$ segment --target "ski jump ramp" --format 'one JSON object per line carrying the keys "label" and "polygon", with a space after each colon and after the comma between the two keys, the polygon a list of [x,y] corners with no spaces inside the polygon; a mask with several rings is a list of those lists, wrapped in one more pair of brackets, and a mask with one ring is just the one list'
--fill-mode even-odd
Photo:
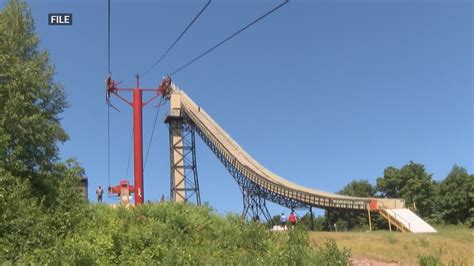
{"label": "ski jump ramp", "polygon": [[[413,215],[417,217],[416,223],[425,222],[414,214],[407,218],[400,215],[391,215],[391,209],[400,209],[407,210],[403,199],[369,198],[346,196],[305,187],[292,182],[274,173],[267,169],[254,159],[241,147],[199,106],[182,90],[180,90],[173,82],[168,89],[168,96],[170,100],[170,112],[165,121],[170,128],[171,176],[171,199],[180,202],[187,201],[190,190],[196,192],[196,189],[188,188],[189,184],[186,179],[186,169],[193,169],[193,167],[186,167],[186,149],[184,143],[183,133],[187,128],[198,134],[233,176],[242,191],[244,207],[243,215],[249,215],[256,219],[264,218],[272,219],[266,208],[265,201],[270,201],[289,208],[313,207],[325,209],[339,209],[353,211],[377,212],[383,212],[382,216],[389,220],[394,225],[402,231],[411,231],[411,225]],[[195,182],[197,186],[197,177]]]}

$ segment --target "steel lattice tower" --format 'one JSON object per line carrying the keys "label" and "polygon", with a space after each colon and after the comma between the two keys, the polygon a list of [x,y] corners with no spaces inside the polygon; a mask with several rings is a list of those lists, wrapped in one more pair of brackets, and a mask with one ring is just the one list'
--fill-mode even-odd
{"label": "steel lattice tower", "polygon": [[194,126],[177,113],[168,115],[164,123],[167,123],[169,128],[170,154],[170,200],[178,202],[189,202],[194,196],[196,205],[201,204],[196,158],[195,137]]}

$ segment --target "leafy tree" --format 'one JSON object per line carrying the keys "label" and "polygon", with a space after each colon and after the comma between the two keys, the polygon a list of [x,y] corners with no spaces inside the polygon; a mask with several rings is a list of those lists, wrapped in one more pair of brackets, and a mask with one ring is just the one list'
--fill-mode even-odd
{"label": "leafy tree", "polygon": [[0,217],[0,262],[5,261],[16,262],[23,256],[33,253],[38,250],[48,250],[64,240],[66,236],[79,232],[79,225],[88,218],[85,200],[79,197],[79,193],[77,189],[78,175],[74,172],[83,170],[78,166],[74,166],[67,169],[65,176],[58,184],[56,205],[55,208],[47,208],[44,203],[44,198],[40,198],[36,197],[31,194],[30,182],[26,179],[21,179],[13,176],[8,172],[0,168]]}
{"label": "leafy tree", "polygon": [[402,198],[401,192],[401,188],[406,184],[402,183],[403,179],[400,174],[400,170],[394,167],[390,166],[384,170],[384,176],[377,179],[376,190],[381,193],[382,197],[393,198]]}
{"label": "leafy tree", "polygon": [[439,193],[437,207],[438,205],[438,210],[444,222],[451,224],[466,223],[471,223],[474,219],[472,208],[474,208],[474,176],[470,176],[464,168],[455,165],[445,179],[439,184]]}
{"label": "leafy tree", "polygon": [[[318,217],[313,217],[313,222],[314,230],[317,231],[323,231],[327,230],[327,224],[326,220],[324,216],[316,216]],[[299,219],[298,226],[305,228],[306,230],[310,230],[312,229],[311,224],[311,214],[308,212]]]}
{"label": "leafy tree", "polygon": [[53,81],[54,68],[50,63],[47,51],[38,49],[39,40],[34,31],[34,25],[31,13],[24,1],[10,0],[0,15],[0,157],[0,166],[14,176],[27,179],[33,184],[29,187],[37,196],[46,195],[46,201],[50,203],[51,197],[47,194],[56,186],[53,173],[58,157],[58,142],[64,142],[68,137],[60,124],[59,115],[67,105],[63,88]]}
{"label": "leafy tree", "polygon": [[67,140],[67,136],[60,124],[59,114],[67,105],[64,92],[60,85],[53,83],[54,68],[49,62],[47,51],[38,50],[38,38],[34,32],[34,26],[31,14],[24,1],[10,0],[0,14],[0,214],[0,264],[4,261],[21,263],[21,259],[32,254],[39,250],[47,250],[44,256],[48,256],[51,248],[62,243],[63,239],[76,231],[86,216],[86,202],[80,198],[77,187],[80,177],[84,175],[84,170],[73,158],[63,162],[59,162],[57,143]]}
{"label": "leafy tree", "polygon": [[0,168],[0,258],[0,262],[5,261],[16,262],[20,256],[36,248],[43,247],[47,247],[53,238],[51,230],[49,230],[48,225],[50,221],[50,217],[43,212],[43,205],[41,201],[31,195],[28,180],[22,180],[12,176],[11,174]]}
{"label": "leafy tree", "polygon": [[357,197],[374,197],[375,193],[375,188],[367,181],[369,180],[353,180],[340,191],[337,193],[339,194]]}
{"label": "leafy tree", "polygon": [[472,183],[474,179],[474,175],[470,175],[470,182],[471,186],[470,193],[470,197],[471,201],[469,207],[470,205],[469,212],[469,218],[466,222],[471,228],[474,227],[474,203],[472,201],[473,196],[472,194],[474,190],[472,187]]}
{"label": "leafy tree", "polygon": [[400,169],[393,167],[388,167],[384,172],[384,176],[377,179],[377,190],[384,197],[403,198],[407,206],[414,206],[422,218],[427,218],[435,212],[435,202],[434,197],[437,188],[435,183],[432,179],[432,175],[427,173],[423,165],[411,162]]}

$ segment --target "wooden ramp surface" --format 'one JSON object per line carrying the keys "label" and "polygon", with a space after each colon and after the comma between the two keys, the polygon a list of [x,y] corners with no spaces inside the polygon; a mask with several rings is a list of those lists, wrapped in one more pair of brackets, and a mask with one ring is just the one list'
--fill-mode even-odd
{"label": "wooden ramp surface", "polygon": [[399,209],[385,209],[385,211],[390,217],[390,219],[394,220],[400,224],[408,231],[414,233],[434,233],[438,232],[431,226],[413,212],[406,208],[401,208]]}

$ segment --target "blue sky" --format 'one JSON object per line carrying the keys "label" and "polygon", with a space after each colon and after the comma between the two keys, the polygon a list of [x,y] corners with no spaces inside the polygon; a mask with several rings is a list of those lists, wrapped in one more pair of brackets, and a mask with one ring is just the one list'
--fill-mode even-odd
{"label": "blue sky", "polygon": [[[353,179],[367,179],[373,184],[387,166],[400,167],[412,160],[424,164],[435,180],[443,179],[455,163],[473,172],[473,100],[472,1],[399,1],[343,0],[294,1],[207,56],[174,76],[174,81],[200,105],[248,152],[269,169],[290,180],[307,186],[333,192],[337,191]],[[60,147],[62,158],[75,157],[84,165],[90,184],[90,199],[95,200],[94,190],[97,185],[107,186],[107,109],[104,100],[104,81],[107,71],[107,1],[49,1],[29,1],[43,48],[47,48],[56,67],[56,80],[64,85],[71,107],[61,115],[63,125],[72,139]],[[206,1],[138,1],[112,0],[112,75],[126,86],[133,86],[135,74],[146,70],[166,49]],[[142,87],[156,87],[164,76],[278,3],[280,1],[221,1],[215,0],[163,62],[141,80]],[[242,211],[241,193],[235,182],[200,139],[196,145],[202,202],[208,202],[221,213]],[[158,200],[163,193],[169,197],[169,152],[167,127],[162,123],[167,104],[160,115],[145,175],[145,199]],[[112,171],[111,185],[125,178],[132,180],[132,166],[127,177],[126,169],[131,140],[131,108],[115,100],[121,112],[111,112]],[[74,26],[47,26],[47,14],[54,12],[72,12],[74,17]],[[147,107],[144,111],[144,144],[146,149],[156,110]],[[279,214],[285,208],[270,205],[271,214]]]}

